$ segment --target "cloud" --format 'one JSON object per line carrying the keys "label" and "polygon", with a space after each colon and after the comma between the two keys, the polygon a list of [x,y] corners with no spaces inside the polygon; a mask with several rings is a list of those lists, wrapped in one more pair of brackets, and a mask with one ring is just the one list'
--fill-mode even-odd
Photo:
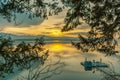
{"label": "cloud", "polygon": [[63,22],[60,22],[53,25],[57,26],[60,26],[64,24]]}
{"label": "cloud", "polygon": [[74,40],[75,36],[77,39],[78,35],[79,34],[83,34],[83,35],[87,33],[89,30],[89,29],[88,25],[84,24],[83,24],[79,26],[75,29],[67,32],[61,32],[61,30],[64,24],[64,20],[65,14],[66,11],[64,11],[58,15],[48,17],[48,20],[45,20],[41,18],[28,19],[26,15],[25,14],[23,15],[18,14],[18,16],[16,17],[18,17],[16,21],[19,23],[17,24],[21,23],[21,24],[16,26],[14,23],[14,22],[9,23],[3,19],[0,19],[1,20],[0,24],[1,22],[0,26],[4,26],[0,28],[0,30],[1,32],[14,34],[21,35],[32,35],[36,36],[39,35],[43,35],[51,37],[51,36],[53,37],[57,37],[67,39],[65,38],[72,37]]}
{"label": "cloud", "polygon": [[50,34],[52,33],[50,32],[40,32],[45,35]]}
{"label": "cloud", "polygon": [[44,28],[47,29],[62,29],[59,27],[46,27],[48,28]]}
{"label": "cloud", "polygon": [[0,27],[5,27],[10,26],[19,27],[17,26],[22,27],[29,27],[33,25],[37,25],[41,24],[44,20],[43,18],[39,18],[38,16],[38,18],[34,18],[32,19],[28,18],[28,15],[24,14],[17,14],[16,19],[15,21],[9,22],[5,19],[1,17],[0,20]]}
{"label": "cloud", "polygon": [[82,30],[86,29],[90,29],[89,25],[86,24],[84,23],[82,24],[76,28],[78,29],[82,29]]}
{"label": "cloud", "polygon": [[76,35],[81,34],[85,35],[87,33],[85,32],[73,32],[65,34],[68,35]]}

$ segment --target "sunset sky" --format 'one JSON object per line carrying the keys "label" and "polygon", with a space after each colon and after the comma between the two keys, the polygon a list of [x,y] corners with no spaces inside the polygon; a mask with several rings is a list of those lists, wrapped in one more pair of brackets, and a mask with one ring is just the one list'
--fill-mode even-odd
{"label": "sunset sky", "polygon": [[18,14],[16,22],[17,22],[17,25],[15,25],[15,22],[8,23],[6,20],[2,19],[1,18],[0,30],[1,30],[0,32],[8,33],[18,35],[32,35],[30,36],[42,35],[56,37],[77,37],[77,34],[84,34],[89,30],[87,26],[87,25],[84,24],[74,30],[66,32],[61,32],[61,30],[64,25],[64,20],[66,12],[66,10],[65,10],[58,15],[48,17],[48,19],[46,20],[40,18],[36,18],[32,19],[33,20],[27,18],[26,15],[20,15]]}

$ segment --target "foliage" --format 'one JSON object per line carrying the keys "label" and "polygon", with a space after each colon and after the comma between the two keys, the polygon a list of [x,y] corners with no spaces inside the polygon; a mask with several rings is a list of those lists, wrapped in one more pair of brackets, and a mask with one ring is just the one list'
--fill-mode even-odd
{"label": "foliage", "polygon": [[79,36],[80,40],[80,42],[75,44],[76,47],[80,47],[78,48],[82,50],[80,51],[90,51],[97,50],[101,52],[105,52],[108,55],[110,55],[118,53],[115,49],[116,45],[117,47],[117,43],[116,38],[117,40],[120,36],[120,1],[118,0],[53,0],[49,1],[45,0],[1,0],[0,3],[0,13],[3,17],[9,21],[14,20],[16,19],[16,15],[19,13],[20,14],[26,14],[31,19],[35,17],[39,17],[46,18],[50,15],[57,14],[63,10],[65,6],[68,10],[68,11],[65,18],[65,25],[62,30],[63,31],[68,31],[75,28],[81,24],[84,23],[88,24],[91,28],[91,29],[88,33],[87,38],[85,38],[81,35]]}
{"label": "foliage", "polygon": [[[115,51],[115,46],[116,48],[117,44],[116,38],[117,40],[120,36],[120,1],[118,0],[63,0],[63,3],[70,7],[68,11],[65,19],[65,23],[66,23],[62,31],[67,31],[75,28],[81,24],[81,23],[85,23],[89,25],[91,28],[91,29],[88,33],[87,37],[83,37],[82,35],[79,35],[80,42],[78,43],[73,43],[73,45],[79,49],[84,52],[97,50],[101,52],[105,52],[107,54],[105,55],[110,55],[118,53],[118,51]],[[73,3],[70,3],[71,2]]]}
{"label": "foliage", "polygon": [[14,45],[12,40],[9,36],[9,38],[0,37],[0,77],[4,77],[4,73],[13,73],[15,69],[26,69],[30,68],[30,66],[34,63],[39,61],[42,64],[40,65],[44,64],[44,63],[48,56],[48,51],[46,51],[43,49],[44,41],[42,37],[41,38],[36,40],[34,44],[29,44],[28,42],[28,44],[24,42],[22,42],[18,44]]}
{"label": "foliage", "polygon": [[15,21],[17,17],[15,16],[18,14],[27,14],[25,15],[29,17],[27,18],[33,19],[31,18],[38,17],[43,18],[47,18],[47,16],[51,16],[53,14],[55,15],[62,11],[62,7],[60,7],[57,0],[55,0],[52,2],[45,0],[0,0],[0,13],[4,19],[7,19],[10,23],[12,20]]}

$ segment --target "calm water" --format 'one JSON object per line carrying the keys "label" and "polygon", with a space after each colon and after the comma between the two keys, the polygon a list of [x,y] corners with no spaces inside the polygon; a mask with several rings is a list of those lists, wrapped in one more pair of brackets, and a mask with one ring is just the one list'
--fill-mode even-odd
{"label": "calm water", "polygon": [[[111,62],[117,72],[119,70],[118,68],[120,67],[118,63],[119,59],[114,56],[110,57],[112,56],[105,57],[105,55],[101,53],[95,52],[83,53],[78,50],[71,45],[72,44],[62,43],[53,43],[45,45],[45,48],[49,49],[49,56],[48,61],[51,61],[51,63],[54,63],[60,59],[60,62],[62,62],[66,65],[62,67],[61,66],[62,73],[58,75],[53,76],[47,80],[101,80],[103,76],[103,73],[102,73],[98,71],[97,70],[94,74],[93,71],[85,71],[83,66],[79,64],[81,63],[79,62],[83,62],[85,59],[86,57],[89,60],[94,60],[92,59],[99,61],[100,59],[101,58],[103,62],[110,64]],[[24,74],[26,74],[24,70],[23,72],[21,72],[18,74],[17,74],[11,78],[7,79],[10,80],[15,80],[16,76]]]}

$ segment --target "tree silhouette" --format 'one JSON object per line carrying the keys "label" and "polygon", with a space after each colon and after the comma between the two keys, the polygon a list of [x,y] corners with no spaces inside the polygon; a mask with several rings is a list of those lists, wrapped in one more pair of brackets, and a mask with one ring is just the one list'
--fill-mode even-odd
{"label": "tree silhouette", "polygon": [[67,31],[75,28],[80,25],[83,21],[91,27],[91,29],[88,33],[87,38],[82,36],[83,35],[79,35],[80,42],[78,43],[74,43],[72,42],[73,45],[82,51],[88,52],[86,51],[92,51],[96,50],[101,52],[105,52],[107,56],[108,55],[111,55],[119,52],[114,50],[117,45],[117,43],[116,39],[119,39],[120,35],[120,1],[118,0],[62,0],[65,5],[70,7],[68,11],[65,19],[65,23],[66,23],[62,30],[63,31]]}
{"label": "tree silhouette", "polygon": [[[1,60],[0,61],[0,77],[4,77],[4,73],[10,73],[14,72],[14,67],[20,68],[22,69],[26,69],[31,67],[31,63],[35,62],[36,61],[42,64],[40,65],[43,65],[46,60],[48,56],[48,51],[44,52],[44,54],[40,56],[39,54],[43,53],[44,49],[43,47],[44,43],[44,39],[42,38],[36,40],[34,44],[28,44],[24,42],[19,43],[19,44],[14,46],[14,41],[11,40],[11,38],[8,38],[0,37],[0,59],[3,59]],[[14,21],[16,22],[17,17],[18,13],[20,15],[24,14],[25,15],[30,19],[32,19],[36,17],[42,18],[46,19],[49,16],[54,15],[52,14],[56,15],[60,12],[62,11],[62,7],[58,5],[58,1],[51,2],[43,0],[0,0],[0,16],[4,19],[5,19],[9,22]]]}
{"label": "tree silhouette", "polygon": [[[15,45],[13,44],[14,42],[10,37],[6,38],[2,37],[0,37],[0,77],[4,77],[5,75],[3,74],[8,73],[14,73],[16,68],[16,70],[23,69],[29,69],[33,63],[39,62],[42,66],[48,57],[48,51],[46,51],[43,47],[44,43],[43,40],[44,42],[43,38],[37,39],[34,44],[29,44],[28,42],[28,44],[24,42],[19,43]],[[40,53],[41,55],[41,56],[39,55]]]}
{"label": "tree silhouette", "polygon": [[[65,18],[65,25],[62,30],[63,31],[68,31],[73,29],[80,25],[84,20],[84,23],[88,24],[91,28],[91,29],[88,33],[88,34],[87,38],[85,38],[81,35],[79,35],[80,41],[79,43],[75,43],[74,45],[79,49],[81,49],[81,51],[91,51],[95,50],[99,51],[104,52],[108,55],[111,55],[119,52],[114,50],[117,45],[117,43],[116,38],[117,40],[120,36],[120,1],[118,0],[54,0],[50,1],[42,0],[1,0],[0,3],[0,13],[3,17],[4,18],[8,20],[8,21],[15,20],[16,18],[17,13],[24,14],[25,14],[31,19],[35,17],[47,18],[47,16],[58,14],[60,12],[66,7],[68,10],[68,11]],[[82,19],[82,22],[81,21]]]}
{"label": "tree silhouette", "polygon": [[48,2],[50,1],[42,0],[1,0],[0,3],[0,13],[5,20],[6,18],[9,22],[11,21],[15,21],[16,19],[16,15],[19,14],[26,14],[28,17],[29,18],[31,19],[35,17],[46,18],[47,18],[48,14],[50,16],[53,14],[57,14],[62,11],[62,6],[61,8],[58,4],[58,1]]}

